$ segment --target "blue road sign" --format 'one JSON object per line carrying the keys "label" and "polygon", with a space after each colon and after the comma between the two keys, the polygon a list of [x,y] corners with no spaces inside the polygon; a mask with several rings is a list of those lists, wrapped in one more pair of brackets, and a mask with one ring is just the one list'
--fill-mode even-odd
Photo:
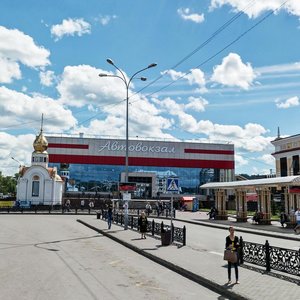
{"label": "blue road sign", "polygon": [[170,192],[177,192],[179,191],[178,180],[177,178],[168,178],[167,181],[167,191]]}

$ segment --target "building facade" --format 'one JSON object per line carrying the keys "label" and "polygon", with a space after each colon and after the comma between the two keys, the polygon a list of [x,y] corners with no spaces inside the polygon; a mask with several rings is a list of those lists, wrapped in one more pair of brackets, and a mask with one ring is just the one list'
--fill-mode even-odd
{"label": "building facade", "polygon": [[48,143],[41,130],[40,134],[36,138],[33,144],[34,149],[32,156],[31,167],[21,166],[19,171],[20,175],[17,184],[17,194],[16,198],[18,205],[25,207],[29,207],[32,205],[61,205],[62,201],[62,193],[64,184],[55,167],[48,167],[49,157],[47,151]]}
{"label": "building facade", "polygon": [[281,138],[278,133],[278,137],[272,142],[275,148],[275,152],[271,154],[273,155],[276,161],[276,176],[278,177],[293,176],[300,175],[299,163],[300,149],[300,135],[294,135],[289,137]]}
{"label": "building facade", "polygon": [[[154,194],[165,191],[164,185],[167,177],[178,177],[181,192],[197,193],[200,185],[210,181],[229,181],[234,179],[234,144],[222,144],[145,140],[129,140],[129,182],[135,182],[146,189],[150,197],[157,196]],[[81,134],[76,137],[47,135],[49,159],[49,165],[59,167],[68,165],[68,172],[69,180],[73,182],[79,190],[84,191],[96,189],[100,191],[112,191],[119,182],[124,180],[126,144],[124,139],[93,138],[85,137]]]}

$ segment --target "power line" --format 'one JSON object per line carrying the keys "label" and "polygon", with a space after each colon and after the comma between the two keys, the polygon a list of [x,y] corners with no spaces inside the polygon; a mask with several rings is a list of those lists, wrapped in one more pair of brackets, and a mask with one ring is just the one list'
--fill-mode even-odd
{"label": "power line", "polygon": [[[208,58],[200,64],[193,68],[198,68],[202,66],[214,58],[227,49],[238,41],[248,33],[263,22],[277,11],[281,9],[286,3],[290,1],[291,0],[286,0],[285,2],[281,4],[278,8],[266,14],[262,19],[257,22],[252,26],[241,34],[236,38],[220,50],[213,55]],[[146,95],[144,96],[147,97],[152,96],[152,95],[157,93],[167,88],[172,85],[176,82],[190,74],[193,71],[189,71],[180,76],[175,80],[153,92]],[[130,102],[132,103],[135,102],[140,100],[141,99],[134,101]],[[152,82],[148,85],[149,87],[152,83]],[[154,81],[153,82],[153,83],[157,81],[158,80]]]}
{"label": "power line", "polygon": [[[190,53],[183,58],[173,66],[168,69],[174,69],[176,68],[191,57],[196,53],[206,46],[208,44],[218,35],[223,31],[236,20],[251,7],[253,6],[254,2],[256,2],[256,0],[251,0],[246,7],[237,13],[220,27],[206,40],[196,48]],[[163,74],[162,74],[151,82],[135,93],[135,94],[139,93],[145,89],[152,85],[159,80],[165,75]]]}

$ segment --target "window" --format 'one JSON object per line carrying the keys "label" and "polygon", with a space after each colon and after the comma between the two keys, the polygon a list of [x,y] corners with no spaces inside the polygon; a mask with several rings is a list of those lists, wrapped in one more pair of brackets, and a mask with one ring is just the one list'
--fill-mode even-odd
{"label": "window", "polygon": [[35,176],[33,177],[32,186],[32,197],[38,197],[39,195],[39,187],[40,183],[39,180],[39,176]]}
{"label": "window", "polygon": [[292,163],[293,175],[298,175],[299,173],[299,156],[297,155],[295,156],[293,156],[292,159]]}
{"label": "window", "polygon": [[281,174],[280,174],[282,177],[287,176],[288,172],[287,174],[287,158],[285,157],[281,158],[280,159],[280,170]]}

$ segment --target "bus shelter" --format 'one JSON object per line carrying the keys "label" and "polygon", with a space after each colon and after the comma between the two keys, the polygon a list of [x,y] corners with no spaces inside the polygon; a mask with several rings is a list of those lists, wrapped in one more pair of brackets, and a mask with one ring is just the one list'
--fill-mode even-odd
{"label": "bus shelter", "polygon": [[284,200],[284,206],[285,212],[289,217],[291,223],[295,223],[295,218],[294,213],[297,208],[300,207],[300,176],[288,176],[284,177],[279,177],[249,180],[225,182],[211,182],[200,186],[201,189],[210,189],[214,190],[216,207],[218,211],[216,219],[228,219],[226,208],[226,202],[229,192],[235,196],[236,206],[236,217],[238,222],[247,222],[247,208],[246,193],[255,191],[257,193],[258,211],[260,214],[262,223],[267,224],[271,224],[271,207],[272,191],[279,191],[283,194]]}

